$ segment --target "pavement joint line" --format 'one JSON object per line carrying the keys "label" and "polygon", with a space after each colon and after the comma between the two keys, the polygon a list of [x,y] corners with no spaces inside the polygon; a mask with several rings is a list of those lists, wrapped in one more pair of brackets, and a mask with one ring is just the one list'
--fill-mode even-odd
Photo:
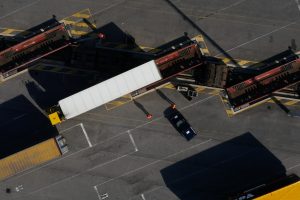
{"label": "pavement joint line", "polygon": [[197,144],[191,146],[187,148],[177,152],[169,155],[162,158],[149,163],[145,165],[138,168],[134,169],[122,174],[122,175],[115,177],[96,185],[97,187],[105,184],[109,182],[113,181],[130,174],[145,168],[147,167],[155,164],[165,160],[166,159],[174,156],[187,151],[192,149],[196,147],[207,143],[213,140],[211,139],[207,139],[209,140],[206,140]]}
{"label": "pavement joint line", "polygon": [[113,116],[106,115],[94,113],[90,113],[90,112],[86,114],[91,115],[92,115],[100,117],[111,118],[126,120],[131,121],[142,122],[146,122],[149,120],[145,121],[147,120],[142,120],[129,118]]}
{"label": "pavement joint line", "polygon": [[[80,149],[80,150],[70,154],[57,159],[44,165],[43,165],[25,173],[19,172],[15,174],[15,176],[10,178],[9,180],[13,180],[24,176],[37,171],[43,168],[51,165],[67,158],[78,154],[90,148],[91,147],[86,147],[82,149]],[[110,141],[123,135],[127,133],[129,132],[127,131],[132,131],[147,125],[153,122],[155,122],[163,118],[165,116],[161,116],[143,124],[139,125],[134,128],[130,129],[126,131],[123,131],[114,136],[111,137],[103,141],[96,143],[95,143],[93,147],[95,147],[104,143]],[[202,99],[192,104],[177,110],[183,110],[193,105],[197,105],[195,104],[204,102],[204,100],[207,100],[212,97],[216,97],[215,96],[211,96],[205,99]],[[79,124],[73,126],[69,128],[64,130],[65,131],[74,127],[79,126],[80,126],[80,122]],[[21,174],[18,176],[16,175]]]}
{"label": "pavement joint line", "polygon": [[239,1],[238,1],[230,5],[220,9],[215,12],[213,13],[215,13],[229,9],[242,3],[248,0],[241,0]]}
{"label": "pavement joint line", "polygon": [[[225,50],[225,52],[229,52],[239,48],[243,46],[251,43],[259,39],[264,38],[264,37],[276,32],[286,28],[287,27],[297,23],[297,21],[300,21],[298,20],[297,20],[295,21],[294,21],[290,23],[289,23],[286,25],[280,27],[269,32],[259,36],[253,39],[243,43],[227,50]],[[215,56],[220,56],[224,54],[222,53],[218,53],[220,54],[216,54]]]}
{"label": "pavement joint line", "polygon": [[91,146],[92,148],[92,144],[88,135],[84,127],[83,123],[80,123],[80,125],[84,134],[90,148]]}
{"label": "pavement joint line", "polygon": [[21,118],[27,115],[28,114],[23,114],[21,115],[20,115],[16,117],[13,118],[13,120],[16,120]]}
{"label": "pavement joint line", "polygon": [[101,200],[101,197],[98,190],[97,186],[93,186],[94,190],[95,190],[99,200]]}
{"label": "pavement joint line", "polygon": [[0,20],[5,18],[20,11],[21,10],[22,10],[35,4],[41,1],[42,0],[39,0],[35,1],[26,5],[15,10],[11,12],[6,14],[6,15],[0,17]]}
{"label": "pavement joint line", "polygon": [[91,13],[91,16],[93,16],[102,12],[104,12],[114,7],[119,5],[120,4],[124,3],[126,0],[122,0],[118,2],[107,7],[93,13]]}
{"label": "pavement joint line", "polygon": [[[136,151],[135,151],[128,153],[113,159],[103,163],[97,165],[84,171],[80,172],[66,178],[60,180],[51,184],[46,185],[48,186],[43,187],[26,194],[33,194],[45,189],[49,188],[56,185],[79,176],[83,174],[93,170],[99,167],[102,167],[109,164],[114,162],[123,158],[131,155],[132,154],[136,153]],[[95,185],[96,187],[99,185]]]}
{"label": "pavement joint line", "polygon": [[144,195],[145,194],[141,194],[141,198],[144,200],[146,200],[146,199]]}
{"label": "pavement joint line", "polygon": [[128,132],[129,136],[132,143],[134,147],[136,152],[138,151],[138,149],[133,137],[131,133],[130,132],[129,130]]}
{"label": "pavement joint line", "polygon": [[290,170],[296,168],[300,166],[300,163],[298,164],[288,168],[287,170]]}

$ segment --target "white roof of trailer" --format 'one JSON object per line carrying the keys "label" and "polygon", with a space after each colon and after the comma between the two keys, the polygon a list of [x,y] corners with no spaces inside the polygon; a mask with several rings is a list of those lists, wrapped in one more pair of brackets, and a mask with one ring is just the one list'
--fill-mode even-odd
{"label": "white roof of trailer", "polygon": [[66,119],[70,119],[109,102],[146,86],[155,82],[162,79],[161,75],[154,61],[150,61],[146,63],[109,79],[91,87],[77,93],[59,101],[59,104]]}

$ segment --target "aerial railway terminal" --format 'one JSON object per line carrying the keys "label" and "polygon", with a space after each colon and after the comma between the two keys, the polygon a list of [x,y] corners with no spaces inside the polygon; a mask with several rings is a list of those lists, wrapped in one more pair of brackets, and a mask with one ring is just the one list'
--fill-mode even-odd
{"label": "aerial railway terminal", "polygon": [[[96,200],[122,199],[140,200],[157,199],[185,200],[194,199],[235,199],[299,199],[300,156],[299,116],[300,96],[300,76],[297,21],[299,13],[296,2],[283,4],[266,1],[266,5],[272,5],[272,9],[264,10],[259,1],[210,2],[206,1],[114,1],[84,2],[78,1],[60,2],[44,0],[29,3],[12,1],[3,5],[3,15],[0,19],[1,27],[0,54],[1,134],[0,157],[0,199],[92,199]],[[288,12],[289,16],[277,14]]]}

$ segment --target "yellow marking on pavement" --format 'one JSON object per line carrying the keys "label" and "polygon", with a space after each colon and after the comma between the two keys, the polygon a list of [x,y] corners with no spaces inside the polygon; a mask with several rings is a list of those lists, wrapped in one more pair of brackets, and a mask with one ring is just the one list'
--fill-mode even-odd
{"label": "yellow marking on pavement", "polygon": [[239,63],[238,64],[241,66],[245,65],[246,64],[251,62],[252,61],[245,60],[241,60],[237,62]]}
{"label": "yellow marking on pavement", "polygon": [[296,104],[300,102],[299,101],[291,100],[289,101],[284,103],[284,105],[291,106]]}
{"label": "yellow marking on pavement", "polygon": [[228,104],[228,100],[219,93],[220,94],[218,94],[221,100],[224,107],[226,113],[229,118],[233,116],[234,114],[234,113],[231,108],[230,108]]}
{"label": "yellow marking on pavement", "polygon": [[63,22],[65,24],[72,24],[72,25],[76,23],[77,22],[73,21],[62,19],[64,20],[60,20],[60,22]]}
{"label": "yellow marking on pavement", "polygon": [[[86,23],[82,22],[77,22],[79,23],[75,23],[74,25],[80,27],[89,27]],[[94,23],[93,25],[92,23],[93,27],[95,27]]]}
{"label": "yellow marking on pavement", "polygon": [[167,84],[162,88],[172,89],[176,89],[174,85],[171,83]]}
{"label": "yellow marking on pavement", "polygon": [[106,110],[111,110],[122,105],[127,103],[131,101],[132,101],[132,96],[130,94],[126,94],[128,95],[125,95],[117,99],[112,101],[105,104]]}
{"label": "yellow marking on pavement", "polygon": [[225,64],[230,62],[231,60],[228,58],[223,58],[222,60]]}
{"label": "yellow marking on pavement", "polygon": [[204,42],[204,39],[202,35],[198,35],[192,38],[198,42]]}
{"label": "yellow marking on pavement", "polygon": [[143,49],[148,49],[152,50],[156,48],[144,46],[138,46]]}
{"label": "yellow marking on pavement", "polygon": [[11,29],[9,28],[4,31],[0,33],[1,35],[5,35],[10,34],[18,30],[14,29]]}
{"label": "yellow marking on pavement", "polygon": [[195,87],[195,91],[199,93],[203,92],[206,88],[201,86],[200,86],[196,88]]}
{"label": "yellow marking on pavement", "polygon": [[202,52],[205,54],[209,54],[209,50],[206,48],[201,48]]}
{"label": "yellow marking on pavement", "polygon": [[230,117],[234,116],[234,112],[230,109],[225,109],[226,113],[227,113],[228,117]]}
{"label": "yellow marking on pavement", "polygon": [[[300,101],[294,100],[289,100],[281,98],[278,99],[280,102],[281,103],[286,106],[297,106],[294,104],[300,103]],[[270,99],[265,102],[267,103],[277,103],[275,102],[271,99]]]}
{"label": "yellow marking on pavement", "polygon": [[74,35],[81,35],[79,36],[84,35],[88,33],[84,31],[81,31],[71,30],[71,34]]}
{"label": "yellow marking on pavement", "polygon": [[80,13],[76,13],[71,16],[73,16],[79,18],[88,18],[92,15],[83,13],[78,12]]}
{"label": "yellow marking on pavement", "polygon": [[215,95],[219,94],[220,91],[218,90],[213,90],[213,91],[208,93],[208,94]]}

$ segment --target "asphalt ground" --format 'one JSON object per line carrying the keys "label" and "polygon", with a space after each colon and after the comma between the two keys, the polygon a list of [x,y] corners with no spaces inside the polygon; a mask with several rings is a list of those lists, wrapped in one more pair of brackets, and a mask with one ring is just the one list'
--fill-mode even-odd
{"label": "asphalt ground", "polygon": [[[164,112],[170,104],[155,92],[146,95],[136,100],[149,112],[154,116],[152,120],[147,120],[144,113],[132,102],[108,111],[103,106],[70,120],[64,122],[56,127],[58,132],[65,136],[69,144],[70,152],[61,158],[19,174],[0,183],[0,199],[40,200],[69,199],[138,199],[142,200],[149,199],[225,199],[229,195],[286,174],[294,173],[300,175],[300,152],[299,119],[288,117],[284,111],[275,104],[264,104],[229,118],[218,95],[202,94],[190,102],[174,90],[162,89],[161,91],[171,100],[175,102],[178,108],[189,121],[198,134],[192,141],[188,142],[175,131],[164,116]],[[264,0],[216,1],[155,1],[83,1],[77,0],[55,1],[44,1],[2,1],[0,8],[1,13],[0,20],[1,27],[8,27],[16,29],[25,29],[47,19],[53,14],[62,19],[82,9],[89,8],[98,28],[110,22],[134,36],[137,43],[145,46],[156,47],[188,32],[191,36],[200,34],[204,36],[211,54],[219,56],[227,50],[227,56],[259,61],[285,50],[290,46],[297,50],[299,26],[299,10],[295,1]],[[20,96],[41,111],[44,106],[89,84],[74,76],[49,73],[40,73],[36,75],[26,72],[1,84],[0,95],[2,105]],[[25,117],[35,127],[37,112],[22,109],[23,103],[15,107],[10,106],[8,111],[3,108],[3,113],[9,112],[9,121],[3,121],[7,131],[10,126],[23,126],[17,121]],[[49,92],[45,97],[41,91],[37,99],[34,95],[40,84],[40,90]],[[37,86],[30,90],[27,82],[34,81]],[[5,188],[11,188],[13,193],[5,194]],[[47,129],[38,126],[38,130],[42,131]],[[17,192],[16,188],[23,188]]]}

